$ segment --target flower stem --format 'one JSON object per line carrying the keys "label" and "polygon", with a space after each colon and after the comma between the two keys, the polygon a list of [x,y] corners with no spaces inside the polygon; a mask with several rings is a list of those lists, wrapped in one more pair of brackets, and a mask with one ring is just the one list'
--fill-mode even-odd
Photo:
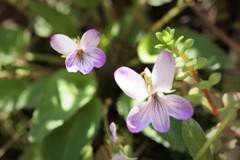
{"label": "flower stem", "polygon": [[[202,91],[208,102],[209,103],[214,115],[215,115],[216,118],[220,121],[218,110],[210,95],[208,90],[207,89],[203,89]],[[201,81],[201,80],[195,70],[192,66],[188,66],[190,67],[187,67],[191,74],[193,78],[196,82],[198,85]],[[178,49],[176,48],[178,47],[173,47],[172,50],[182,58],[183,62],[187,62],[187,60],[186,56],[182,53],[180,53]]]}
{"label": "flower stem", "polygon": [[231,112],[229,112],[227,116],[221,124],[221,125],[218,129],[216,133],[215,133],[213,137],[208,140],[207,141],[201,148],[195,157],[194,160],[199,160],[207,150],[208,148],[209,150],[210,145],[220,136],[223,131],[228,125],[232,119],[232,115],[235,111],[236,113],[236,110],[231,110]]}

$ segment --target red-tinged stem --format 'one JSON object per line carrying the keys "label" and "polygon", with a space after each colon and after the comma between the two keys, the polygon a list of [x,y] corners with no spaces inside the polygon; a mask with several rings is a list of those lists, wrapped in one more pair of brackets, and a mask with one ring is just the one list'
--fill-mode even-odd
{"label": "red-tinged stem", "polygon": [[[203,91],[204,95],[206,98],[208,102],[209,103],[214,115],[215,115],[215,116],[220,122],[219,114],[217,108],[210,95],[208,90],[206,89],[201,90]],[[191,74],[193,78],[196,82],[198,85],[201,81],[201,80],[197,74],[195,70],[192,66],[188,67],[187,67]],[[187,59],[184,54],[179,53],[178,49],[176,48],[174,49],[176,53],[180,55],[180,56],[184,62],[187,62]]]}

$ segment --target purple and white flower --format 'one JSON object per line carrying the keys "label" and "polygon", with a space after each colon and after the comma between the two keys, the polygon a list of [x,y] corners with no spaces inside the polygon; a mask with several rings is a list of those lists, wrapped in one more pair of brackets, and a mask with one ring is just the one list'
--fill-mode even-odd
{"label": "purple and white flower", "polygon": [[136,133],[142,131],[145,127],[151,123],[154,128],[159,132],[165,133],[169,130],[170,126],[170,116],[181,120],[185,120],[190,118],[193,114],[193,108],[191,104],[185,99],[177,95],[165,95],[162,93],[170,93],[175,73],[175,63],[173,58],[171,54],[166,51],[162,51],[159,56],[153,68],[152,73],[147,69],[145,69],[144,73],[144,78],[133,70],[127,67],[121,67],[115,71],[114,76],[117,83],[124,93],[130,97],[138,101],[142,101],[147,98],[149,99],[143,102],[136,106],[132,108],[127,117],[127,126],[131,133]]}
{"label": "purple and white flower", "polygon": [[65,64],[68,72],[75,72],[79,71],[85,75],[89,73],[90,73],[93,68],[94,67],[98,68],[102,67],[105,63],[106,61],[106,57],[104,52],[99,48],[97,48],[97,44],[98,45],[100,40],[99,36],[99,32],[94,29],[90,29],[84,33],[80,41],[76,42],[67,36],[62,34],[55,34],[51,36],[50,43],[51,47],[58,52],[66,56]]}
{"label": "purple and white flower", "polygon": [[109,128],[111,132],[111,139],[115,144],[117,141],[116,130],[116,126],[114,122],[111,122],[110,126],[109,127]]}

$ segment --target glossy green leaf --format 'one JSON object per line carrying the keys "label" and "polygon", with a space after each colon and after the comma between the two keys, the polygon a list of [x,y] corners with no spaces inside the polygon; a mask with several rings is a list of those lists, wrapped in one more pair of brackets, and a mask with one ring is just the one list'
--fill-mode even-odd
{"label": "glossy green leaf", "polygon": [[101,117],[103,109],[103,105],[99,98],[94,98],[82,108],[73,116],[62,126],[58,128],[45,137],[41,143],[36,143],[31,144],[22,156],[20,160],[79,160],[80,154],[85,156],[82,159],[90,160],[91,152],[91,148],[88,147],[92,142],[96,134],[99,127]]}
{"label": "glossy green leaf", "polygon": [[210,82],[212,86],[220,82],[221,78],[221,73],[214,73],[212,74],[211,74],[209,78],[209,82]]}
{"label": "glossy green leaf", "polygon": [[7,28],[3,27],[0,27],[0,33],[1,37],[0,42],[1,47],[0,48],[0,65],[10,64],[11,63],[15,61],[18,56],[26,52],[28,46],[30,41],[30,33],[26,30],[24,30],[18,27],[11,27]]}
{"label": "glossy green leaf", "polygon": [[[162,134],[153,129],[151,126],[148,126],[145,130],[144,128],[143,134],[155,141],[163,145],[168,148],[170,148],[173,150],[179,151],[180,152],[184,152],[186,148],[185,147],[184,142],[182,138],[181,131],[181,121],[175,120],[176,119],[171,119],[171,126],[170,130],[166,134]],[[124,117],[126,119],[128,114],[132,107],[133,107],[138,104],[137,103],[137,102],[133,100],[124,94],[122,94],[119,98],[117,102],[117,109],[120,115]]]}
{"label": "glossy green leaf", "polygon": [[69,73],[65,70],[61,70],[52,76],[49,81],[44,88],[44,93],[38,107],[34,112],[31,127],[30,133],[30,137],[29,137],[31,141],[41,140],[42,139],[53,130],[58,127],[64,124],[64,122],[72,116],[76,111],[82,107],[91,100],[96,90],[96,84],[95,79],[93,75],[84,76],[80,74]]}
{"label": "glossy green leaf", "polygon": [[76,27],[72,21],[69,15],[65,15],[59,12],[54,8],[47,5],[47,3],[42,2],[35,0],[31,0],[30,3],[30,7],[31,11],[35,14],[36,17],[40,16],[41,17],[53,28],[53,32],[58,33],[65,34],[69,36],[78,36],[78,32]]}
{"label": "glossy green leaf", "polygon": [[16,107],[16,103],[18,99],[18,98],[23,90],[27,87],[28,83],[26,79],[0,79],[0,111],[6,111],[8,112],[19,109],[20,108]]}
{"label": "glossy green leaf", "polygon": [[160,52],[160,50],[159,49],[155,49],[154,46],[159,43],[158,39],[154,36],[156,35],[147,35],[143,37],[140,42],[137,49],[138,53],[138,57],[140,58],[141,62],[146,63],[155,63],[156,60],[158,55]]}
{"label": "glossy green leaf", "polygon": [[[201,148],[205,143],[206,142],[206,138],[204,133],[202,129],[198,123],[193,119],[191,117],[191,119],[183,121],[182,124],[182,133],[184,141],[190,153],[193,158],[194,159],[196,155]],[[209,148],[202,156],[201,160],[212,160],[212,156]]]}
{"label": "glossy green leaf", "polygon": [[186,52],[196,55],[194,56],[197,57],[203,57],[207,58],[208,62],[206,67],[213,69],[225,68],[225,69],[229,68],[233,68],[234,66],[226,52],[213,42],[209,39],[199,33],[188,29],[180,28],[176,28],[175,35],[175,37],[179,37],[183,35],[186,39],[189,38],[195,39],[194,40],[194,46]]}

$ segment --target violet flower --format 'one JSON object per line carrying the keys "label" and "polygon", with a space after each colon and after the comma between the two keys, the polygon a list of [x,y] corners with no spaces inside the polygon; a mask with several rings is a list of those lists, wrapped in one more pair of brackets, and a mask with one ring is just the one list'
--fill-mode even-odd
{"label": "violet flower", "polygon": [[94,67],[98,68],[102,67],[105,63],[106,61],[106,57],[104,53],[101,49],[97,48],[97,44],[98,45],[100,40],[99,36],[99,32],[94,29],[90,29],[84,33],[80,41],[76,42],[68,37],[68,36],[61,34],[55,34],[51,36],[50,43],[51,47],[58,52],[66,56],[65,64],[68,72],[75,72],[79,71],[85,75],[89,73],[90,73],[93,68]]}
{"label": "violet flower", "polygon": [[145,69],[144,81],[143,77],[131,69],[127,67],[121,67],[115,71],[114,75],[117,83],[122,90],[126,94],[130,97],[138,101],[142,101],[148,97],[148,100],[132,108],[127,117],[127,126],[131,133],[136,133],[142,131],[147,125],[151,123],[154,128],[158,131],[164,133],[168,131],[170,127],[170,116],[181,120],[185,120],[189,118],[193,115],[193,108],[191,104],[185,99],[177,95],[166,95],[162,94],[171,92],[172,85],[175,73],[175,63],[173,57],[168,51],[164,51],[160,53],[151,73],[148,69]]}
{"label": "violet flower", "polygon": [[116,126],[114,122],[111,122],[110,126],[109,127],[109,128],[111,132],[111,139],[115,144],[117,141],[116,130]]}

